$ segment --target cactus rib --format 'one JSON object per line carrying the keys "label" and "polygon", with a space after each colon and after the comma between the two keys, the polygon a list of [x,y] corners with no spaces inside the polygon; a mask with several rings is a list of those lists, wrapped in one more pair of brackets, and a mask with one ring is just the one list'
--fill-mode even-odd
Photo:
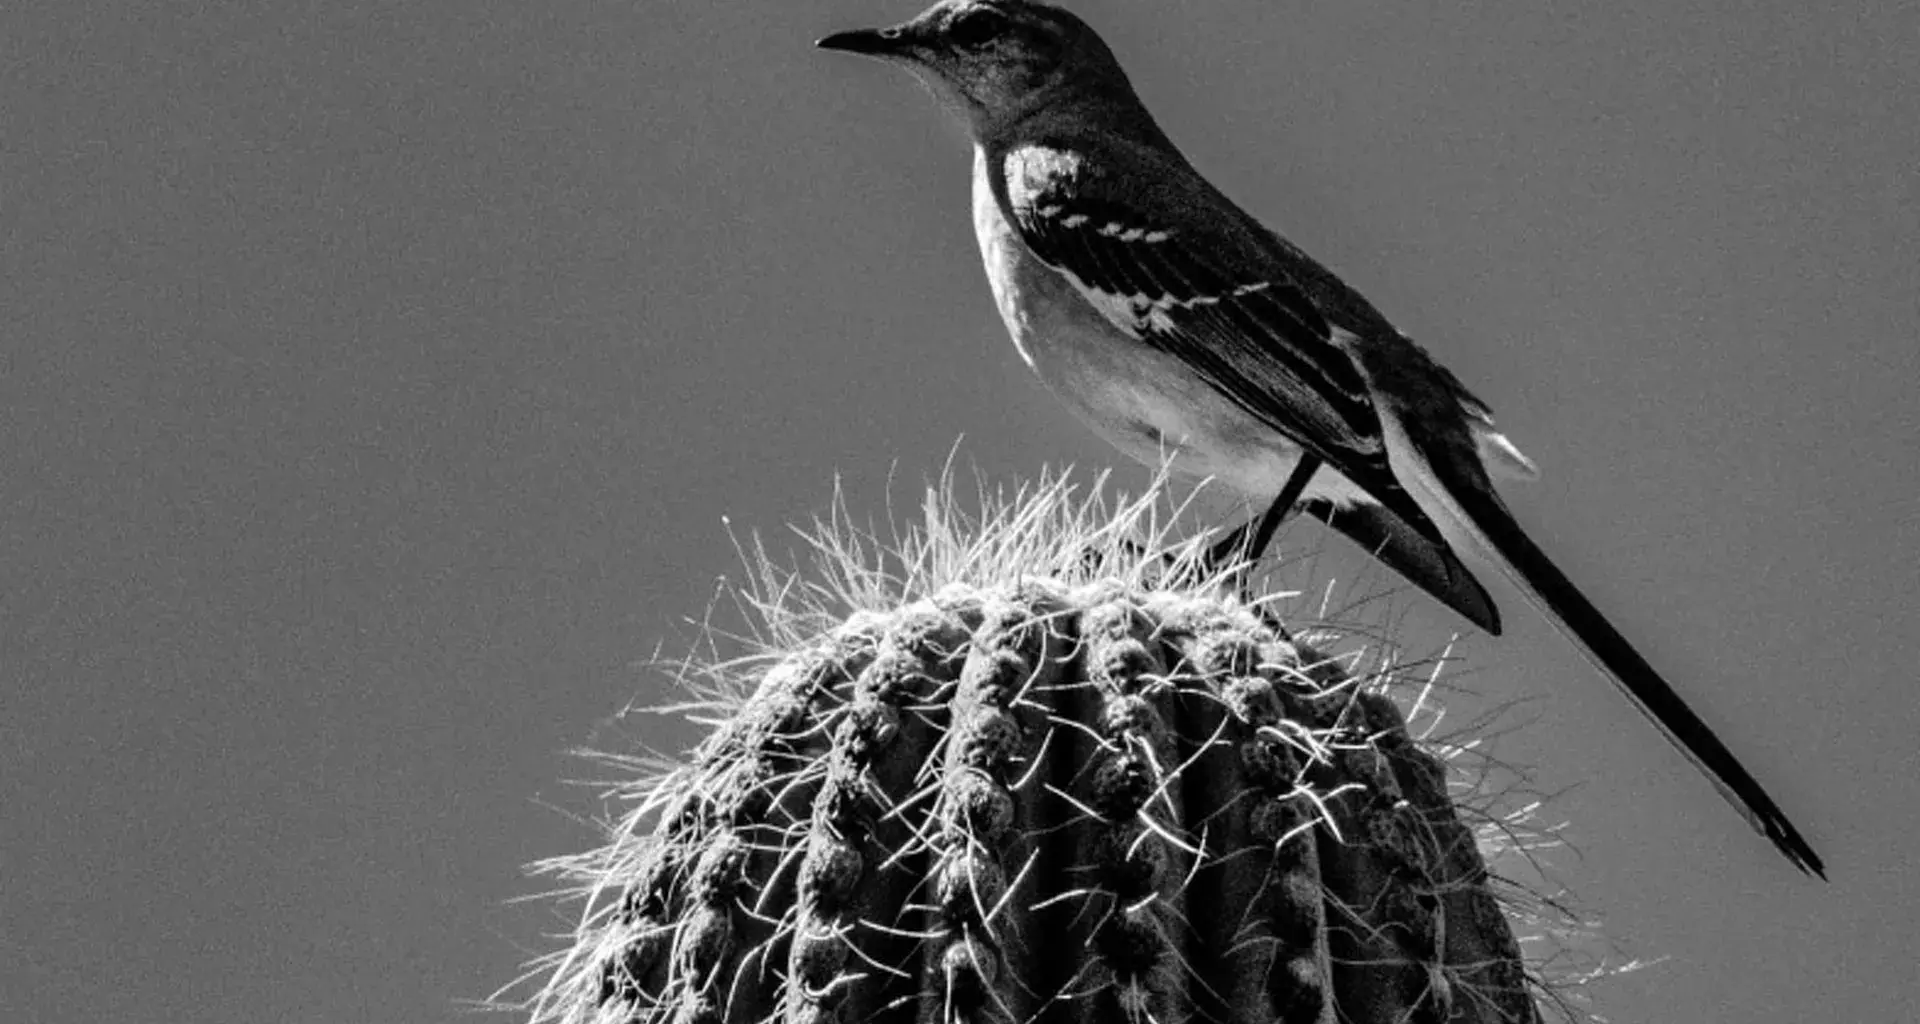
{"label": "cactus rib", "polygon": [[887,614],[863,614],[766,670],[753,696],[667,782],[652,835],[631,838],[617,861],[618,912],[590,917],[552,979],[537,1019],[584,1022],[988,1022],[1201,1021],[1239,1022],[1537,1021],[1518,946],[1488,886],[1488,872],[1447,795],[1443,768],[1410,738],[1397,707],[1229,599],[1108,582],[1077,587],[1035,582],[947,590]]}

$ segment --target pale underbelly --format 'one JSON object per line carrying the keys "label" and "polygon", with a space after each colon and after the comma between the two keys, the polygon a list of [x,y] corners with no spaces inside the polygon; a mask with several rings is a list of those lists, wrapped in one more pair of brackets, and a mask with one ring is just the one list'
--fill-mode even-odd
{"label": "pale underbelly", "polygon": [[[1270,499],[1284,487],[1303,452],[1290,438],[1235,405],[1174,357],[1115,335],[1073,338],[1057,334],[1020,339],[1035,372],[1077,417],[1128,457],[1155,468],[1171,456],[1170,471],[1187,478],[1211,478],[1253,499]],[[1338,472],[1323,467],[1310,483],[1303,497],[1328,499],[1343,507],[1366,496]]]}
{"label": "pale underbelly", "polygon": [[[1063,310],[1082,300],[1072,293],[1017,305],[1027,312],[1010,314],[1008,305],[1002,305],[1003,318],[1023,359],[1076,416],[1125,455],[1154,468],[1171,456],[1170,471],[1185,478],[1210,478],[1255,500],[1270,499],[1282,490],[1302,453],[1297,443],[1228,399],[1178,358],[1125,335],[1097,317],[1048,315],[1046,310]],[[1371,499],[1338,472],[1323,467],[1307,487],[1306,498],[1325,498],[1342,507]],[[1021,281],[1027,288],[1072,287],[1046,271],[1049,279]]]}

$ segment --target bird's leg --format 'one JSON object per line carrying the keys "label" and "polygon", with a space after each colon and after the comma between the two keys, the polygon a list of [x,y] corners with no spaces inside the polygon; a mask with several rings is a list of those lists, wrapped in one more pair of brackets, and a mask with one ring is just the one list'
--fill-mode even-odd
{"label": "bird's leg", "polygon": [[[1241,600],[1251,606],[1257,605],[1251,587],[1253,570],[1280,525],[1289,517],[1315,472],[1322,466],[1317,456],[1303,452],[1277,498],[1258,519],[1244,524],[1210,550],[1206,556],[1208,573],[1235,556],[1243,562],[1239,588]],[[1288,634],[1276,615],[1265,606],[1256,606],[1258,616],[1280,636],[1285,638]]]}
{"label": "bird's leg", "polygon": [[[1192,571],[1200,578],[1210,576],[1223,565],[1235,560],[1245,561],[1249,572],[1270,543],[1279,526],[1286,521],[1322,462],[1317,456],[1303,453],[1278,496],[1262,515],[1241,525],[1203,554]],[[1090,546],[1081,553],[1081,567],[1090,573],[1099,573],[1104,557]],[[1145,548],[1130,540],[1121,540],[1121,553],[1137,557]],[[1171,556],[1163,556],[1163,561],[1171,561]]]}
{"label": "bird's leg", "polygon": [[1279,527],[1288,517],[1314,474],[1323,465],[1316,455],[1303,452],[1278,497],[1259,518],[1243,524],[1209,550],[1204,560],[1209,572],[1232,559],[1239,558],[1252,566],[1261,556]]}

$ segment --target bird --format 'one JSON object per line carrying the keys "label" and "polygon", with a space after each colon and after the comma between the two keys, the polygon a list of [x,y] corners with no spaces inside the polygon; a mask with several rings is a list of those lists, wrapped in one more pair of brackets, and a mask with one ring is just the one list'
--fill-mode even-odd
{"label": "bird", "polygon": [[1148,111],[1109,45],[1079,16],[1043,0],[943,0],[892,27],[834,32],[816,46],[879,59],[911,71],[962,124],[973,143],[972,219],[993,298],[1019,356],[1079,419],[1132,459],[1155,466],[1170,451],[1176,473],[1213,479],[1269,507],[1241,531],[1254,559],[1279,523],[1297,509],[1321,519],[1448,608],[1493,636],[1503,629],[1498,607],[1461,555],[1506,577],[1796,868],[1825,879],[1824,862],[1772,797],[1666,680],[1532,541],[1494,488],[1494,479],[1533,479],[1536,465],[1495,426],[1490,407],[1340,277],[1230,200],[1194,167]]}

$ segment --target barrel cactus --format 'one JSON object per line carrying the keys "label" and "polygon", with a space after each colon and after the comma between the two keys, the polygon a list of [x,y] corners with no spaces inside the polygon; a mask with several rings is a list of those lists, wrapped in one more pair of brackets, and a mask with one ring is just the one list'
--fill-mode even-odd
{"label": "barrel cactus", "polygon": [[1191,580],[1191,545],[1133,544],[1148,503],[1094,509],[1057,481],[998,505],[969,531],[945,505],[891,552],[905,571],[883,574],[837,530],[830,544],[840,600],[806,602],[807,616],[791,615],[792,579],[760,611],[785,615],[762,658],[715,668],[708,704],[724,712],[691,756],[626,787],[636,803],[602,849],[549,863],[587,896],[571,946],[542,966],[542,989],[529,1003],[535,1022],[1160,1022],[1535,1022],[1538,995],[1475,840],[1451,798],[1445,766],[1412,738],[1381,674],[1359,674],[1286,630],[1272,611],[1217,579]]}

